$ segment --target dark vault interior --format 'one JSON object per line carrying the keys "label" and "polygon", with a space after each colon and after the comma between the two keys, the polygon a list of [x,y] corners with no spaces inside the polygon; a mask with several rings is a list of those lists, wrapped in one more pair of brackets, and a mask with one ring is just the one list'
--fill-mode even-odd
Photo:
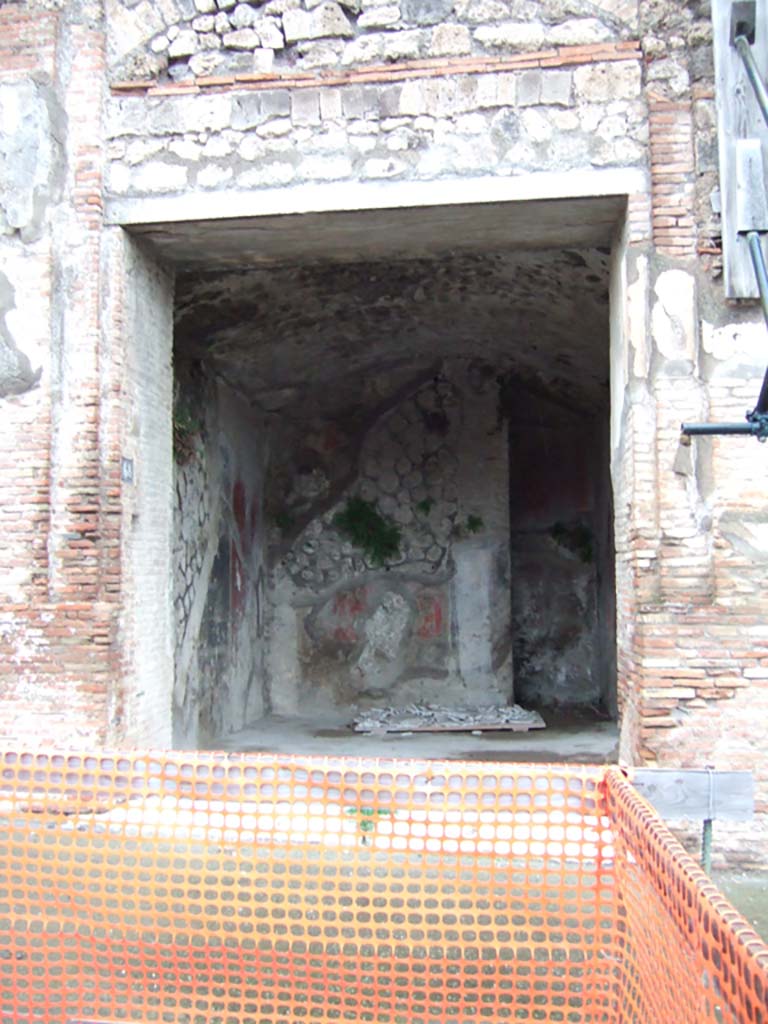
{"label": "dark vault interior", "polygon": [[[306,715],[342,725],[355,709],[412,703],[517,703],[565,717],[615,719],[615,609],[609,456],[609,220],[566,246],[500,236],[489,220],[482,239],[442,227],[420,245],[399,212],[385,231],[381,214],[366,237],[359,216],[338,233],[318,231],[302,240],[295,217],[281,249],[278,230],[263,234],[263,251],[224,244],[215,236],[180,257],[178,234],[147,231],[148,240],[176,263],[174,437],[177,467],[174,601],[176,610],[175,740],[180,745],[209,745],[254,723]],[[368,547],[348,524],[372,511],[378,518]],[[375,548],[389,528],[390,548]]]}

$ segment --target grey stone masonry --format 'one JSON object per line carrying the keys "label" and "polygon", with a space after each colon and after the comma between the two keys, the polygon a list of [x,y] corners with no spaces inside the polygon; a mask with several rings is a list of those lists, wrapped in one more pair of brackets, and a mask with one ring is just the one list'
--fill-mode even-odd
{"label": "grey stone masonry", "polygon": [[474,64],[463,74],[459,58],[452,59],[460,73],[440,76],[427,67],[422,77],[383,75],[379,82],[352,76],[331,85],[313,76],[236,84],[234,89],[163,87],[138,95],[115,93],[109,103],[110,159],[107,188],[111,196],[172,195],[190,189],[250,189],[300,183],[385,179],[428,180],[447,176],[516,175],[544,170],[569,171],[646,166],[648,121],[641,90],[641,66],[638,51],[627,48],[605,54],[607,59],[581,65],[564,50],[559,63],[529,60],[519,69],[484,71]]}
{"label": "grey stone masonry", "polygon": [[129,0],[109,0],[110,70],[112,80],[185,80],[201,75],[222,75],[254,72],[358,66],[381,62],[463,55],[490,55],[522,52],[558,46],[588,45],[637,38],[638,18],[636,5],[601,0],[569,4],[566,18],[560,0],[354,0],[257,0],[253,2],[166,0],[159,5]]}

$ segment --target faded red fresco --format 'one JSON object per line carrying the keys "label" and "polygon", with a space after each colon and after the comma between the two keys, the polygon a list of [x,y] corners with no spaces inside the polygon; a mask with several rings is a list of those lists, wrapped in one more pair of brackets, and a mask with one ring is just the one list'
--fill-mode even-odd
{"label": "faded red fresco", "polygon": [[422,594],[417,597],[418,612],[419,616],[416,629],[417,636],[421,639],[432,639],[441,635],[443,629],[444,617],[442,599],[439,595]]}

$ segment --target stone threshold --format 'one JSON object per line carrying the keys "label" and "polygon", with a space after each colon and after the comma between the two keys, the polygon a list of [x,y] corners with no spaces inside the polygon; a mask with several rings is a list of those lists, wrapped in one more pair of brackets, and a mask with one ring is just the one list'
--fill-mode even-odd
{"label": "stone threshold", "polygon": [[639,41],[569,46],[502,57],[473,57],[421,59],[383,65],[373,65],[346,70],[326,70],[315,73],[309,72],[242,73],[229,76],[202,76],[175,83],[158,83],[146,80],[116,82],[111,85],[112,94],[120,95],[173,96],[234,88],[243,89],[306,88],[310,87],[391,82],[448,75],[466,75],[561,67],[601,62],[641,59],[642,53]]}

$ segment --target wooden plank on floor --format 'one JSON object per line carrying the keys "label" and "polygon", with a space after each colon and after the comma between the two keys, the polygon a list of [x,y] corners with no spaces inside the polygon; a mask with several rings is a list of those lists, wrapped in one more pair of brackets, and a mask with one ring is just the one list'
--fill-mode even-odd
{"label": "wooden plank on floor", "polygon": [[526,732],[532,729],[540,729],[546,727],[545,723],[509,722],[511,723],[465,724],[441,725],[434,724],[424,725],[401,725],[393,724],[382,728],[366,729],[356,729],[357,732],[368,734],[401,733],[414,733],[418,732],[433,733],[467,732],[488,731],[499,732],[503,731]]}

